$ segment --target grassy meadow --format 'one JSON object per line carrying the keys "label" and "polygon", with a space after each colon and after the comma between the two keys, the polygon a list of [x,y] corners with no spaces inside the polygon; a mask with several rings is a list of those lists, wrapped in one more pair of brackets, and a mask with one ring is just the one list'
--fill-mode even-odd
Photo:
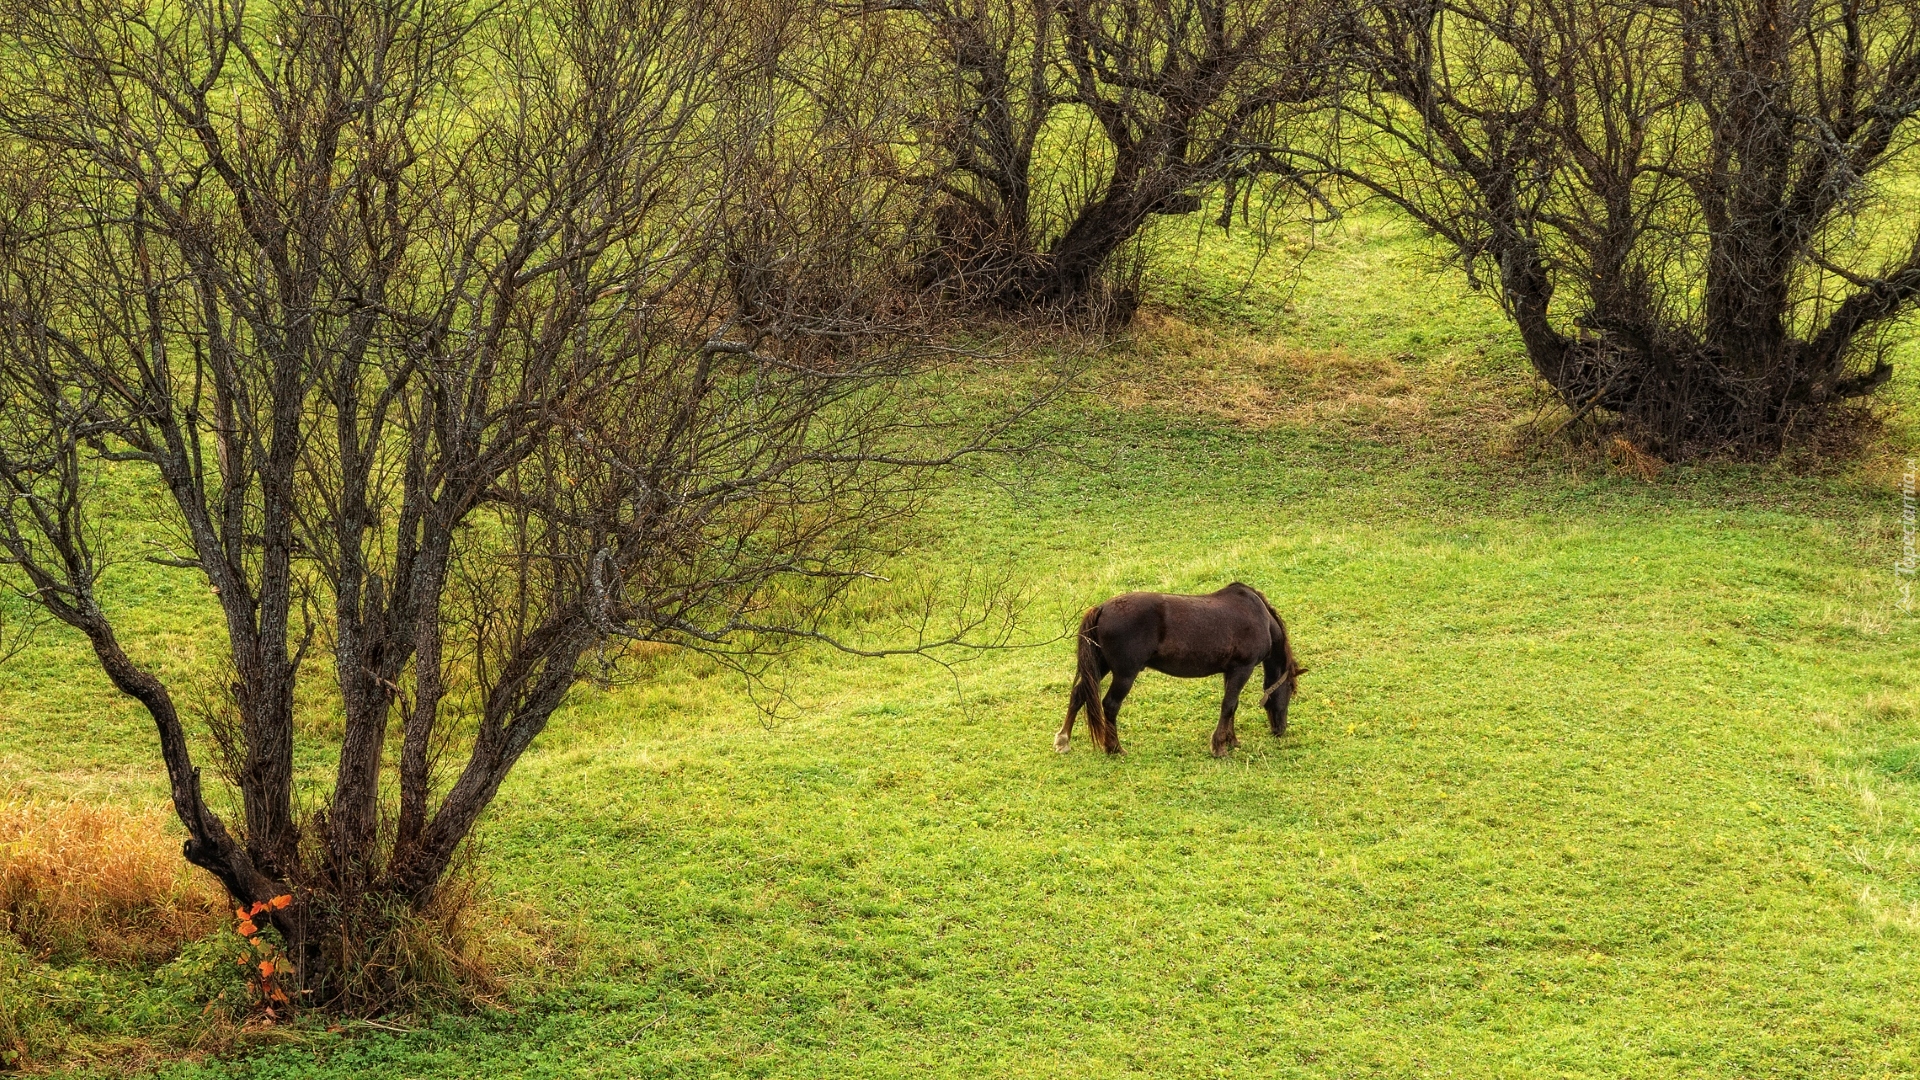
{"label": "grassy meadow", "polygon": [[[517,953],[496,1008],[331,1031],[302,1026],[209,1042],[196,1017],[220,948],[202,943],[161,967],[0,956],[0,993],[65,1043],[62,1067],[88,1073],[269,1077],[1856,1077],[1920,1076],[1920,627],[1896,606],[1900,462],[1915,451],[1916,355],[1908,348],[1875,445],[1848,458],[1675,466],[1646,481],[1595,452],[1525,437],[1530,419],[1552,426],[1499,312],[1393,221],[1364,214],[1261,254],[1248,239],[1163,234],[1149,306],[1095,393],[1062,406],[1067,439],[1052,453],[971,470],[938,495],[923,547],[902,573],[1013,575],[1029,592],[1019,647],[957,666],[807,653],[777,674],[787,700],[769,716],[733,675],[702,661],[656,654],[632,685],[582,689],[503,790],[481,836],[482,913]],[[1063,631],[1087,605],[1129,588],[1205,592],[1238,578],[1264,590],[1287,620],[1308,673],[1280,741],[1244,706],[1241,750],[1221,761],[1206,753],[1220,683],[1144,675],[1119,720],[1125,756],[1051,752],[1073,664]],[[144,715],[113,693],[73,636],[47,631],[0,672],[0,780],[16,797],[154,804],[165,790]],[[175,673],[205,665],[203,584],[128,556],[116,589],[138,655]]]}

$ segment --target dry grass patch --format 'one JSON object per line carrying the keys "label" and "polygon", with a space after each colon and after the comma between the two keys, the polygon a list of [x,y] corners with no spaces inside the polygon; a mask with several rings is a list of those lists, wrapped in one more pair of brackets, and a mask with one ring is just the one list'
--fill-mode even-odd
{"label": "dry grass patch", "polygon": [[1209,415],[1257,429],[1281,424],[1337,428],[1344,432],[1394,440],[1420,438],[1451,446],[1485,444],[1490,434],[1513,424],[1525,408],[1525,392],[1506,381],[1476,375],[1454,360],[1429,361],[1354,354],[1342,349],[1311,351],[1198,326],[1164,311],[1142,310],[1129,340],[1115,351],[1113,396],[1122,406],[1153,406]]}
{"label": "dry grass patch", "polygon": [[0,801],[0,927],[13,935],[30,954],[40,958],[85,955],[116,962],[158,963],[174,956],[183,944],[213,931],[225,909],[223,893],[211,878],[181,859],[178,827],[165,803],[136,808],[93,802],[10,798]]}
{"label": "dry grass patch", "polygon": [[[1245,332],[1201,326],[1165,309],[1145,308],[1137,314],[1127,337],[1109,351],[1107,396],[1122,407],[1151,407],[1217,418],[1257,430],[1284,424],[1503,459],[1551,459],[1655,483],[1670,467],[1658,450],[1611,413],[1573,414],[1546,385],[1524,370],[1495,372],[1456,355],[1427,358],[1350,352],[1342,347],[1315,350],[1279,343]],[[1842,470],[1894,491],[1912,452],[1907,437],[1888,439],[1898,407],[1880,403],[1835,411],[1775,461],[1789,473],[1812,474]]]}
{"label": "dry grass patch", "polygon": [[1623,436],[1614,435],[1608,443],[1608,458],[1617,470],[1649,483],[1658,479],[1667,466],[1665,461]]}

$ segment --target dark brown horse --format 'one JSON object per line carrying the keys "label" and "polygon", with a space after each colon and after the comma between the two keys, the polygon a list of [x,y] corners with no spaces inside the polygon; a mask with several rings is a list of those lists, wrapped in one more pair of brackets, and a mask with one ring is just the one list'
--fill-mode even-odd
{"label": "dark brown horse", "polygon": [[[1141,592],[1120,595],[1086,612],[1078,634],[1077,669],[1064,725],[1054,740],[1057,751],[1068,751],[1076,713],[1085,705],[1091,739],[1109,753],[1120,753],[1116,714],[1140,672],[1147,667],[1184,679],[1224,674],[1225,692],[1219,721],[1212,738],[1212,753],[1221,757],[1238,745],[1234,722],[1240,694],[1256,665],[1264,666],[1264,692],[1261,699],[1275,736],[1285,733],[1288,707],[1298,677],[1305,672],[1293,655],[1283,621],[1260,592],[1238,581],[1210,595],[1194,596]],[[1114,678],[1102,702],[1099,682],[1110,672]]]}

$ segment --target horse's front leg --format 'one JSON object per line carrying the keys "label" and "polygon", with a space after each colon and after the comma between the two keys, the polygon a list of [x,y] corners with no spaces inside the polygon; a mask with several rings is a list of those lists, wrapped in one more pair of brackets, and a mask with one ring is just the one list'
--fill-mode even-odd
{"label": "horse's front leg", "polygon": [[1218,724],[1212,738],[1212,752],[1216,757],[1223,756],[1239,745],[1235,725],[1235,719],[1240,694],[1252,673],[1254,665],[1248,664],[1241,667],[1229,669],[1225,674],[1225,690]]}

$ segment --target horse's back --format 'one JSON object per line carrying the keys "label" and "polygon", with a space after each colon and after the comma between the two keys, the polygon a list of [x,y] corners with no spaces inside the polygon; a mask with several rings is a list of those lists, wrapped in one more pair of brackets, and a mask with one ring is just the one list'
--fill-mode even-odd
{"label": "horse's back", "polygon": [[1262,660],[1271,648],[1270,618],[1265,600],[1253,589],[1237,582],[1214,593],[1196,596],[1147,592],[1124,593],[1100,605],[1098,641],[1109,664],[1117,669],[1151,668],[1180,677],[1203,677]]}

